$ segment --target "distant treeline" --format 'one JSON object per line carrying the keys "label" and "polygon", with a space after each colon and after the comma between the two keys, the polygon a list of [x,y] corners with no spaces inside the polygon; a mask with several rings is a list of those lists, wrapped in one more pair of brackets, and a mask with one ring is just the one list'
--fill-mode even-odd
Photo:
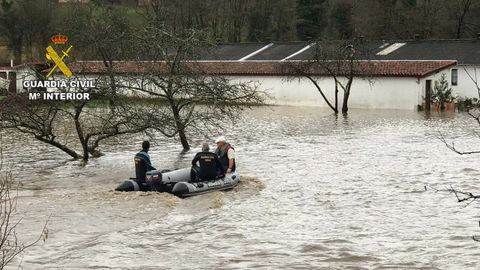
{"label": "distant treeline", "polygon": [[[86,28],[81,24],[89,22],[75,20],[78,12],[91,13],[89,19],[101,21],[104,13],[95,11],[100,7],[115,15],[121,24],[127,24],[131,27],[141,27],[145,16],[149,9],[161,10],[163,14],[163,22],[166,28],[180,32],[193,28],[204,31],[212,42],[258,42],[327,39],[349,39],[362,36],[367,39],[460,38],[475,38],[480,31],[480,1],[476,0],[161,0],[135,1],[138,5],[119,5],[114,3],[123,1],[92,0],[87,3],[77,3],[54,0],[1,0],[1,14],[0,23],[2,40],[17,61],[36,59],[53,33],[70,33],[88,35],[81,30]],[[2,58],[12,57],[2,52]]]}

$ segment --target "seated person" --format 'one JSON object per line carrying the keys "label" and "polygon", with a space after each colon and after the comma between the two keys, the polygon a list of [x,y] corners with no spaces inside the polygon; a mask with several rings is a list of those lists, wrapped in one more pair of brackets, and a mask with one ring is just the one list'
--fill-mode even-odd
{"label": "seated person", "polygon": [[220,137],[216,139],[215,143],[217,144],[217,148],[214,153],[217,155],[222,165],[225,170],[224,173],[229,174],[235,172],[236,168],[235,151],[232,145],[226,142],[225,137],[221,136]]}
{"label": "seated person", "polygon": [[[223,174],[224,169],[221,163],[216,154],[209,151],[209,147],[208,143],[203,143],[202,148],[202,152],[197,153],[192,161],[191,180],[192,182],[203,181],[208,181],[216,179]],[[199,167],[197,164],[198,161]]]}
{"label": "seated person", "polygon": [[142,150],[135,155],[134,159],[135,163],[136,181],[140,183],[144,183],[146,180],[146,175],[147,171],[153,170],[157,170],[151,165],[150,158],[148,153],[150,146],[150,145],[149,141],[144,141],[142,144]]}

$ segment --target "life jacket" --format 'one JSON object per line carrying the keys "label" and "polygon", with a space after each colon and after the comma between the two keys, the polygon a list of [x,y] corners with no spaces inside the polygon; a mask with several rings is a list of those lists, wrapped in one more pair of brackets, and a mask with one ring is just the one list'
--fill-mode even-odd
{"label": "life jacket", "polygon": [[[226,172],[227,168],[228,170],[229,161],[227,153],[231,149],[236,150],[228,143],[226,143],[222,148],[224,149],[217,148],[215,151],[215,155],[216,153],[218,157]],[[232,172],[234,172],[236,168],[236,163],[234,158],[234,160],[232,170]]]}

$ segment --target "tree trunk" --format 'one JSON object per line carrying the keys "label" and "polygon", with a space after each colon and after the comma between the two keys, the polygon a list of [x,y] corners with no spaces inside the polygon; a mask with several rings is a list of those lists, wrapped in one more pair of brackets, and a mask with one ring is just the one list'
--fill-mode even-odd
{"label": "tree trunk", "polygon": [[185,126],[182,122],[179,111],[178,107],[172,99],[169,99],[169,101],[173,114],[176,128],[178,132],[179,136],[183,149],[183,151],[188,151],[190,148],[185,132]]}
{"label": "tree trunk", "polygon": [[348,112],[348,101],[350,93],[350,91],[345,91],[345,93],[343,99],[342,112],[343,114],[347,114]]}
{"label": "tree trunk", "polygon": [[181,143],[183,147],[184,152],[185,151],[188,151],[190,148],[185,132],[183,128],[178,130],[180,131],[178,132]]}
{"label": "tree trunk", "polygon": [[353,76],[351,76],[350,75],[349,80],[344,90],[344,95],[343,99],[342,112],[343,114],[347,114],[348,112],[348,102],[351,88],[353,81]]}
{"label": "tree trunk", "polygon": [[88,162],[89,156],[88,141],[85,139],[83,129],[80,122],[79,118],[83,108],[84,104],[79,107],[75,108],[76,112],[75,111],[74,119],[75,127],[77,132],[78,138],[82,146],[83,156],[83,160]]}
{"label": "tree trunk", "polygon": [[[101,151],[97,150],[97,149],[99,146],[99,139],[98,139],[94,141],[92,145],[88,147],[88,151],[91,156],[95,158],[96,158],[100,157],[104,155]],[[88,134],[86,137],[87,146],[88,146],[88,142],[90,138]]]}
{"label": "tree trunk", "polygon": [[338,114],[338,94],[339,92],[338,87],[338,83],[335,79],[335,105],[334,103],[335,109],[335,114]]}
{"label": "tree trunk", "polygon": [[77,159],[81,158],[81,156],[73,150],[55,141],[46,139],[42,137],[38,136],[35,136],[35,138],[41,141],[51,145],[58,148],[59,149],[71,156],[72,158]]}
{"label": "tree trunk", "polygon": [[320,93],[327,104],[334,112],[336,115],[338,112],[338,107],[334,107],[329,101],[323,92],[321,88],[316,81],[312,77],[308,75],[303,75],[312,82],[318,91]]}
{"label": "tree trunk", "polygon": [[[348,81],[345,88],[344,89],[344,95],[343,99],[342,112],[343,114],[347,114],[348,112],[348,103],[350,92],[354,77],[353,74],[350,74],[349,78],[348,76]],[[351,60],[350,65],[350,69],[352,72],[353,68],[353,63]]]}

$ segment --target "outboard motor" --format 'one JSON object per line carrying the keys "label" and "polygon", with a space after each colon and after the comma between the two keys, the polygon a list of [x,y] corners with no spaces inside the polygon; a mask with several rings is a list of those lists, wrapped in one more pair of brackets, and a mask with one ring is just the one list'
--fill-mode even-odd
{"label": "outboard motor", "polygon": [[155,191],[162,192],[164,188],[163,189],[162,176],[162,172],[161,172],[157,170],[151,170],[153,171],[148,171],[146,174],[146,182],[149,187],[150,185],[150,190],[153,191]]}
{"label": "outboard motor", "polygon": [[172,192],[173,187],[180,182],[188,182],[190,179],[190,169],[188,168],[173,171],[167,170],[152,170],[147,172],[145,182],[139,182],[134,178],[130,178],[129,180],[125,181],[116,188],[115,187],[115,191],[147,191],[168,192]]}
{"label": "outboard motor", "polygon": [[189,177],[185,178],[187,170],[180,169],[181,173],[179,173],[179,170],[175,171],[171,171],[167,169],[168,170],[160,170],[162,171],[156,170],[148,171],[146,174],[146,185],[150,188],[148,189],[152,191],[163,192],[170,192],[175,184],[179,181],[188,181]]}

